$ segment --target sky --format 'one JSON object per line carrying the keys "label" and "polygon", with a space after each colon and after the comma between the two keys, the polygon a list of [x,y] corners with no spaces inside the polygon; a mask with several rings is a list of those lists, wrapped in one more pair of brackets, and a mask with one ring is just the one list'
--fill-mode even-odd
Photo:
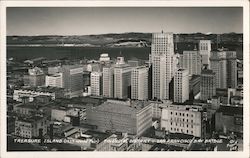
{"label": "sky", "polygon": [[199,7],[195,8],[185,7],[139,7],[110,7],[64,7],[11,7],[7,9],[7,35],[30,35],[28,36],[37,35],[81,35],[98,34],[113,33],[136,32],[145,32],[149,33],[154,32],[159,32],[163,29],[165,32],[182,33],[194,33],[198,32],[205,33],[228,33],[230,32],[243,33],[243,9],[239,7]]}

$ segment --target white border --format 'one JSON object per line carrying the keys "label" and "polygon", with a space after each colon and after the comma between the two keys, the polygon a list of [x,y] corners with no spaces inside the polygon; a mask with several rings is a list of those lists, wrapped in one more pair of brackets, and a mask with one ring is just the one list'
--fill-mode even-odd
{"label": "white border", "polygon": [[[125,157],[143,157],[145,158],[152,157],[156,158],[161,157],[188,157],[192,158],[209,157],[213,157],[217,158],[222,157],[230,158],[234,157],[242,158],[249,157],[249,150],[250,146],[249,141],[249,44],[249,1],[245,0],[221,0],[213,1],[215,0],[207,1],[192,0],[162,1],[90,1],[38,1],[0,1],[0,19],[1,17],[0,26],[0,32],[0,63],[1,67],[0,72],[0,85],[1,95],[0,102],[1,100],[0,109],[1,121],[0,125],[1,129],[1,135],[0,139],[1,143],[1,153],[0,157],[19,157],[24,156],[25,158],[32,157],[46,157],[50,158],[59,157],[63,158],[66,157],[100,157],[107,158],[114,157],[118,158]],[[6,152],[7,145],[6,138],[6,72],[6,7],[12,7],[22,7],[106,7],[110,6],[111,7],[231,7],[243,7],[243,37],[244,45],[243,44],[244,69],[244,125],[243,152],[204,152],[206,151],[198,152],[31,152]]]}

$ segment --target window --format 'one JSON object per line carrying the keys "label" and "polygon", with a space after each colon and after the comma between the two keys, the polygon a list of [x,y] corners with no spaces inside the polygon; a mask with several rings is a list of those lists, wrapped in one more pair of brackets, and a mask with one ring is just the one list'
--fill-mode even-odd
{"label": "window", "polygon": [[187,132],[188,134],[188,129]]}
{"label": "window", "polygon": [[172,126],[172,121],[171,124]]}
{"label": "window", "polygon": [[188,113],[186,116],[188,117]]}
{"label": "window", "polygon": [[193,117],[193,114],[191,114],[191,117]]}
{"label": "window", "polygon": [[193,120],[191,120],[191,123],[193,123]]}
{"label": "window", "polygon": [[177,111],[176,114],[177,116]]}
{"label": "window", "polygon": [[172,116],[172,111],[171,114]]}
{"label": "window", "polygon": [[188,128],[188,123],[187,126]]}
{"label": "window", "polygon": [[188,118],[187,121],[188,123]]}
{"label": "window", "polygon": [[191,128],[193,128],[193,125],[191,125]]}

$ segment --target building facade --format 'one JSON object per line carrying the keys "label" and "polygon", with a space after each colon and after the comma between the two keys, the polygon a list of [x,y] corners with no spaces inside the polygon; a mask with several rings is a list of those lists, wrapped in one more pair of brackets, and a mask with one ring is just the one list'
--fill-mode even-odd
{"label": "building facade", "polygon": [[183,68],[188,70],[189,71],[189,75],[199,75],[201,72],[201,57],[199,51],[195,50],[191,51],[183,51]]}
{"label": "building facade", "polygon": [[211,41],[209,40],[200,40],[199,43],[199,50],[201,57],[201,62],[203,66],[207,66],[207,68],[210,68],[210,62],[209,58],[210,60],[211,46]]}
{"label": "building facade", "polygon": [[215,73],[211,70],[204,70],[201,72],[200,83],[200,90],[201,94],[200,99],[203,100],[211,99],[216,93],[216,82]]}
{"label": "building facade", "polygon": [[19,119],[15,121],[15,135],[25,138],[30,138],[42,136],[46,134],[47,132],[47,122],[46,117],[34,116],[31,117]]}
{"label": "building facade", "polygon": [[196,137],[201,137],[205,136],[205,131],[206,127],[204,121],[203,109],[199,106],[183,105],[171,105],[162,109],[161,128],[171,133],[181,133],[195,136]]}
{"label": "building facade", "polygon": [[131,79],[131,99],[143,100],[147,100],[148,98],[148,68],[143,66],[141,67],[137,67],[132,70]]}
{"label": "building facade", "polygon": [[103,67],[103,83],[102,81],[103,85],[103,96],[113,98],[114,96],[114,68],[112,67]]}
{"label": "building facade", "polygon": [[45,84],[46,88],[48,86],[52,87],[56,87],[63,88],[63,74],[61,73],[57,73],[55,74],[46,76],[45,80]]}
{"label": "building facade", "polygon": [[122,57],[118,57],[117,62],[114,67],[114,98],[125,99],[129,97],[130,90],[131,84],[131,73],[132,69],[129,65],[125,64],[124,59]]}
{"label": "building facade", "polygon": [[115,132],[120,132],[132,134],[141,135],[146,130],[151,127],[152,121],[152,108],[150,103],[146,102],[138,101],[132,102],[128,101],[108,100],[99,106],[88,109],[87,110],[87,122],[92,125],[96,125],[98,130],[102,132],[110,131]]}
{"label": "building facade", "polygon": [[77,97],[82,96],[83,90],[83,67],[79,65],[65,65],[62,67],[63,79],[63,88],[64,88],[68,91],[68,95],[70,98],[75,97]]}
{"label": "building facade", "polygon": [[189,98],[189,74],[187,69],[180,69],[176,71],[174,78],[174,102],[181,103],[182,103],[188,100]]}
{"label": "building facade", "polygon": [[236,88],[237,86],[237,63],[236,59],[237,59],[236,55],[236,51],[233,51],[222,50],[214,52],[213,53],[212,51],[210,60],[211,64],[211,71],[212,69],[215,73],[216,77],[216,88]]}
{"label": "building facade", "polygon": [[152,72],[153,76],[152,81],[152,92],[153,98],[161,99],[169,99],[169,84],[174,74],[173,71],[173,60],[174,50],[173,37],[173,33],[166,33],[160,32],[162,33],[154,33],[152,39],[151,54]]}
{"label": "building facade", "polygon": [[90,78],[91,84],[91,95],[98,96],[102,95],[102,73],[100,72],[91,72],[91,80]]}

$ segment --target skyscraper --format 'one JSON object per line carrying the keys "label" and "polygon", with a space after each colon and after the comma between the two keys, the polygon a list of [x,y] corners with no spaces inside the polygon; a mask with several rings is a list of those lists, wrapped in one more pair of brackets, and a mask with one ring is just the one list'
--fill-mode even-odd
{"label": "skyscraper", "polygon": [[142,67],[137,67],[132,70],[131,79],[131,99],[144,100],[148,99],[148,68],[144,66],[140,66]]}
{"label": "skyscraper", "polygon": [[211,99],[216,93],[216,82],[215,73],[211,70],[202,70],[200,80],[201,78],[200,85],[200,89],[201,95],[200,99],[203,100]]}
{"label": "skyscraper", "polygon": [[91,95],[98,96],[102,95],[102,73],[100,72],[91,72]]}
{"label": "skyscraper", "polygon": [[211,41],[209,40],[200,40],[199,45],[199,49],[201,57],[202,65],[203,66],[207,66],[207,68],[210,68],[210,61],[209,61],[211,50]]}
{"label": "skyscraper", "polygon": [[83,90],[83,67],[79,65],[64,65],[62,66],[63,80],[63,88],[65,88],[68,92],[68,94],[70,98],[75,97],[82,96]]}
{"label": "skyscraper", "polygon": [[237,52],[233,51],[222,50],[224,49],[217,51],[211,53],[210,64],[211,62],[211,69],[215,72],[216,78],[216,88],[236,88],[237,86],[237,68],[236,53]]}
{"label": "skyscraper", "polygon": [[114,67],[114,98],[117,98],[124,99],[128,98],[130,91],[129,93],[129,88],[131,85],[131,72],[132,68],[127,64],[125,62],[123,57],[119,57],[118,56],[117,61]]}
{"label": "skyscraper", "polygon": [[182,103],[188,100],[189,98],[189,79],[188,70],[184,69],[178,69],[180,70],[176,71],[174,78],[174,102],[181,103]]}
{"label": "skyscraper", "polygon": [[162,32],[160,33],[154,33],[152,39],[151,54],[152,70],[153,76],[152,80],[153,80],[152,84],[153,98],[162,99],[169,99],[169,84],[174,74],[172,71],[174,71],[173,67],[172,63],[173,65],[174,59],[173,61],[174,50],[173,37],[173,33],[166,33]]}
{"label": "skyscraper", "polygon": [[196,50],[190,51],[183,51],[183,68],[188,70],[189,71],[189,75],[199,75],[201,72],[201,58],[199,53],[200,52],[195,49]]}
{"label": "skyscraper", "polygon": [[103,96],[113,98],[114,96],[114,68],[110,66],[105,66],[107,67],[103,67]]}

